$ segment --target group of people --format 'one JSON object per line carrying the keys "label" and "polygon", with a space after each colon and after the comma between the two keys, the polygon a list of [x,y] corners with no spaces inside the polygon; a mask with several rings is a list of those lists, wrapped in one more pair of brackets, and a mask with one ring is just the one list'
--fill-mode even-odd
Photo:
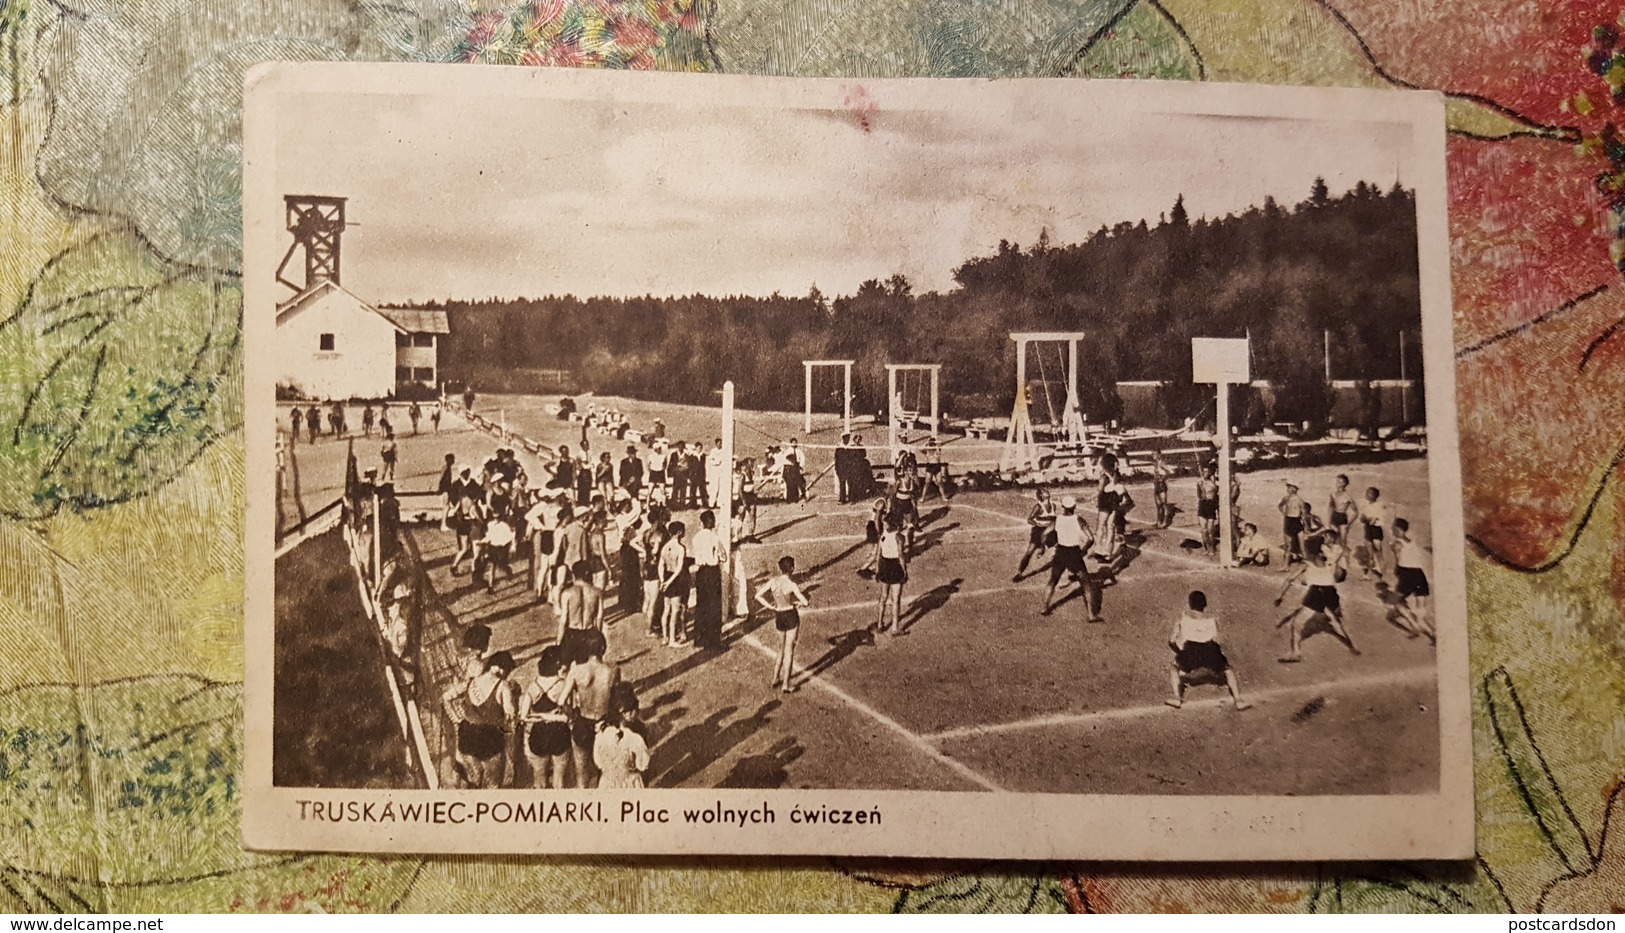
{"label": "group of people", "polygon": [[[289,409],[289,437],[297,443],[302,431],[307,441],[313,444],[324,434],[335,439],[343,439],[351,436],[348,407],[344,401],[327,401],[319,403],[313,402],[302,408],[296,405]],[[385,436],[394,436],[395,428],[390,419],[392,409],[390,401],[384,400],[375,405],[370,401],[363,404],[361,415],[361,429],[363,436],[371,437],[376,429]],[[406,417],[410,424],[413,436],[419,434],[426,415],[432,432],[439,433],[442,414],[440,402],[431,403],[427,409],[416,400],[405,404]]]}
{"label": "group of people", "polygon": [[464,630],[461,642],[460,672],[443,699],[454,712],[454,780],[465,787],[482,788],[523,785],[528,770],[529,785],[539,789],[643,787],[650,760],[648,728],[641,718],[636,690],[621,679],[619,667],[605,660],[607,643],[601,631],[587,631],[578,638],[544,647],[537,658],[534,679],[524,688],[514,679],[516,661],[511,651],[491,651],[492,630],[477,623]]}

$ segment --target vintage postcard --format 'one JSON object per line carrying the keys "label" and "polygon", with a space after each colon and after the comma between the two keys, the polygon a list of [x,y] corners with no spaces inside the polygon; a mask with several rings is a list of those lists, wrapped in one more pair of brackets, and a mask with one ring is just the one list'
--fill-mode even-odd
{"label": "vintage postcard", "polygon": [[1140,860],[1467,859],[1474,853],[1463,537],[1452,356],[1442,98],[1438,94],[1150,82],[811,80],[511,68],[305,64],[257,68],[246,85],[244,212],[249,464],[246,841],[253,849],[471,853],[806,854]]}

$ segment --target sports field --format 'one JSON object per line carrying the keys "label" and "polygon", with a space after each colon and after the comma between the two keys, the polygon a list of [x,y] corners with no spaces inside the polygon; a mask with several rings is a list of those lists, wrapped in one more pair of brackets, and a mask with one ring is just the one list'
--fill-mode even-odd
{"label": "sports field", "polygon": [[[1170,529],[1149,528],[1150,488],[1135,485],[1128,564],[1104,594],[1104,624],[1088,625],[1081,599],[1068,600],[1049,617],[1040,616],[1047,573],[1010,581],[1026,541],[1026,491],[963,493],[950,503],[929,499],[904,601],[905,635],[869,637],[879,586],[855,574],[865,559],[862,505],[838,505],[827,479],[804,505],[763,504],[758,543],[746,547],[752,581],[762,581],[781,554],[794,556],[813,608],[804,612],[798,659],[800,689],[787,697],[768,688],[778,635],[763,617],[729,623],[727,649],[715,654],[663,647],[642,616],[611,611],[609,658],[637,688],[652,732],[650,786],[874,788],[1092,793],[1363,794],[1423,792],[1437,785],[1439,747],[1433,650],[1390,624],[1383,593],[1355,573],[1341,588],[1350,633],[1364,653],[1356,657],[1327,632],[1306,639],[1302,664],[1280,664],[1287,637],[1275,624],[1303,595],[1296,585],[1281,609],[1272,605],[1284,579],[1274,569],[1219,569],[1196,548],[1193,480],[1174,480],[1170,500],[1184,509]],[[534,677],[534,660],[558,629],[551,610],[531,599],[520,574],[489,594],[446,572],[452,541],[435,526],[412,529],[441,609],[464,625],[483,621],[495,630],[493,648],[515,651],[522,685]],[[1193,687],[1182,710],[1166,706],[1169,633],[1190,589],[1205,590],[1251,710],[1235,711],[1221,687]],[[1379,485],[1424,546],[1431,546],[1424,459],[1345,467],[1354,490]],[[441,452],[456,449],[464,462],[496,445],[449,417],[441,436],[402,440],[402,471],[411,487],[432,485]],[[1241,517],[1274,535],[1283,471],[1242,473]],[[1323,512],[1337,467],[1292,472],[1306,499]],[[510,412],[509,427],[548,444],[571,426],[540,417],[534,428]],[[341,444],[325,442],[307,450],[306,464],[334,459],[342,471]],[[1076,489],[1092,521],[1092,490]],[[338,487],[309,477],[306,488]]]}

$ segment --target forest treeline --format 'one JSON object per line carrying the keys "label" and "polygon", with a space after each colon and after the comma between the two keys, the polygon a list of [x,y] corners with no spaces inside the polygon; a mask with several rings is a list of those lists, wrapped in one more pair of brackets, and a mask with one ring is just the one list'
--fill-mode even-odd
{"label": "forest treeline", "polygon": [[[1273,420],[1321,422],[1333,404],[1323,354],[1329,342],[1332,379],[1374,380],[1400,377],[1400,331],[1406,332],[1406,375],[1420,379],[1419,288],[1414,192],[1397,185],[1386,191],[1364,182],[1337,197],[1319,179],[1303,201],[1287,208],[1272,199],[1238,214],[1192,220],[1180,197],[1156,224],[1124,222],[1098,230],[1082,243],[1056,245],[1045,232],[1030,248],[1003,241],[993,255],[970,258],[954,271],[954,289],[919,294],[901,274],[864,282],[853,295],[827,297],[814,286],[805,296],[706,296],[623,298],[560,296],[444,302],[452,331],[441,366],[444,378],[494,390],[513,386],[507,374],[526,369],[570,369],[580,389],[669,401],[713,404],[722,381],[732,378],[744,407],[800,409],[804,359],[853,359],[857,411],[877,411],[885,405],[884,362],[941,363],[944,410],[965,417],[1007,414],[1014,394],[1014,331],[1083,331],[1081,409],[1097,422],[1122,409],[1113,387],[1121,380],[1171,381],[1169,408],[1199,410],[1203,391],[1191,389],[1191,337],[1252,337],[1254,377],[1276,383]],[[1029,377],[1051,381],[1052,402],[1034,387],[1035,416],[1043,420],[1045,403],[1060,407],[1060,355],[1029,356]],[[819,374],[814,403],[821,411],[839,411],[839,370]],[[909,380],[905,405],[924,407],[923,380]]]}

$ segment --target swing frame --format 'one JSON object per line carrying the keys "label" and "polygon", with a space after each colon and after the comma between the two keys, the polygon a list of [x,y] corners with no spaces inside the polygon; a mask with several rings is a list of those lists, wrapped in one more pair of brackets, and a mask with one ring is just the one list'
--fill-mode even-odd
{"label": "swing frame", "polygon": [[900,450],[898,427],[899,420],[903,417],[904,411],[898,400],[898,374],[913,371],[929,372],[930,381],[930,437],[939,437],[941,419],[939,406],[940,396],[940,378],[941,364],[896,364],[886,363],[888,386],[888,443],[892,463],[896,464]]}
{"label": "swing frame", "polygon": [[804,433],[812,434],[813,382],[814,369],[818,367],[843,367],[843,433],[850,435],[852,422],[851,406],[852,400],[852,370],[855,360],[803,360],[804,372],[804,390],[805,410]]}
{"label": "swing frame", "polygon": [[1001,473],[1008,475],[1039,470],[1042,455],[1034,434],[1027,389],[1027,353],[1029,345],[1065,344],[1067,348],[1064,378],[1066,393],[1059,430],[1066,443],[1078,444],[1087,441],[1087,432],[1078,404],[1078,344],[1089,335],[1085,332],[1012,332],[1009,336],[1016,346],[1016,386],[1015,399],[1000,467]]}

